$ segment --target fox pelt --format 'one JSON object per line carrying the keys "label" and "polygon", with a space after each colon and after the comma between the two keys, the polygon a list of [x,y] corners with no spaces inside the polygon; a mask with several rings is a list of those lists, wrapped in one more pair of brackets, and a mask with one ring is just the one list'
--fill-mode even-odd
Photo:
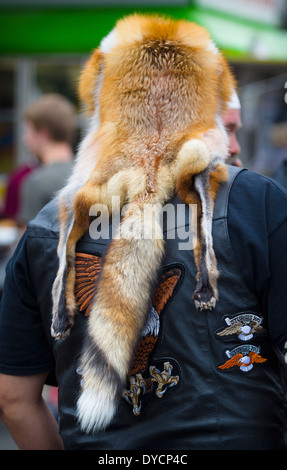
{"label": "fox pelt", "polygon": [[[52,335],[57,339],[66,337],[73,326],[77,307],[74,294],[75,274],[75,244],[89,228],[89,209],[95,204],[105,204],[111,213],[113,196],[120,196],[121,205],[127,207],[118,229],[121,235],[113,238],[107,250],[89,316],[87,332],[80,363],[83,375],[83,385],[77,404],[77,414],[83,430],[96,432],[107,427],[115,414],[118,402],[124,388],[136,345],[146,321],[152,296],[162,265],[165,249],[159,217],[163,205],[176,194],[187,204],[197,204],[199,232],[194,254],[197,269],[196,288],[193,297],[198,310],[213,309],[218,298],[217,285],[218,273],[213,249],[211,229],[214,201],[220,184],[228,179],[224,162],[227,156],[227,139],[222,122],[222,116],[232,95],[234,80],[225,59],[214,44],[206,30],[193,23],[143,15],[132,15],[118,21],[114,29],[101,43],[88,60],[80,76],[79,93],[91,116],[90,128],[80,145],[72,175],[59,195],[60,238],[58,247],[59,267],[53,287],[53,308]],[[144,222],[145,233],[149,230],[153,236],[142,238]],[[148,204],[153,207],[152,215],[144,211]]]}

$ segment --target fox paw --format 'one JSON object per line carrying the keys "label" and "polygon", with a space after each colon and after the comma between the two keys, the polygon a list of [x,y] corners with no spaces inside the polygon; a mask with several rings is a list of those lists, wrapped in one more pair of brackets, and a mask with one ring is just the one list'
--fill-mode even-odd
{"label": "fox paw", "polygon": [[196,308],[201,311],[206,310],[211,310],[215,308],[217,299],[213,291],[210,287],[201,287],[200,289],[196,289],[196,290],[193,295],[193,299],[195,303]]}
{"label": "fox paw", "polygon": [[51,330],[51,334],[56,340],[63,339],[68,336],[72,327],[74,322],[72,320],[69,316],[65,316],[65,318],[56,318],[52,324]]}

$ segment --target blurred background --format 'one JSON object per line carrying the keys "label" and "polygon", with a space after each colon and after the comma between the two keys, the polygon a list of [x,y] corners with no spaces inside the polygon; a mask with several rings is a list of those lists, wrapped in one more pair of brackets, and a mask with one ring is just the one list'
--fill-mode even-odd
{"label": "blurred background", "polygon": [[[24,126],[24,112],[31,103],[43,95],[54,93],[63,95],[75,106],[77,119],[76,124],[77,130],[73,145],[74,153],[86,125],[77,96],[77,83],[82,66],[94,48],[98,46],[101,40],[113,27],[118,18],[133,12],[152,12],[196,22],[207,28],[216,45],[222,50],[236,76],[242,109],[241,114],[242,126],[237,134],[241,149],[240,159],[245,167],[268,176],[284,171],[284,163],[287,159],[287,0],[132,0],[0,0],[0,222],[0,296],[5,274],[5,265],[15,246],[21,230],[16,220],[7,220],[3,211],[11,175],[19,168],[26,168],[37,164],[35,155],[31,154],[23,140]],[[0,422],[0,449],[16,448]]]}
{"label": "blurred background", "polygon": [[224,53],[236,75],[242,107],[242,128],[239,133],[241,148],[241,158],[245,166],[268,175],[272,174],[280,164],[287,152],[287,102],[287,0],[243,0],[237,1],[221,0],[36,0],[0,0],[0,205],[3,200],[7,175],[16,167],[31,158],[22,141],[24,111],[29,103],[43,94],[53,92],[61,93],[75,104],[79,113],[78,118],[79,136],[84,124],[76,94],[77,82],[82,65],[93,49],[97,47],[102,37],[112,29],[117,18],[135,11],[156,12],[174,17],[194,21],[206,27],[217,45]]}

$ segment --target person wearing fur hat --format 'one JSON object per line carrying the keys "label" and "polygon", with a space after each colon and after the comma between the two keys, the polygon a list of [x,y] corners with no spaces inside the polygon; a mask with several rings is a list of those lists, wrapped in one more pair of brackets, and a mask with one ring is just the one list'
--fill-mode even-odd
{"label": "person wearing fur hat", "polygon": [[[223,119],[234,85],[228,66],[206,31],[194,24],[135,15],[120,21],[87,62],[80,82],[81,94],[91,113],[90,128],[81,145],[71,178],[60,194],[41,210],[29,224],[8,266],[0,313],[0,416],[21,449],[114,450],[168,450],[281,450],[285,448],[285,391],[287,328],[286,280],[287,276],[287,192],[273,180],[234,165],[226,165],[229,144]],[[43,399],[42,391],[45,384],[57,385],[59,426]]]}

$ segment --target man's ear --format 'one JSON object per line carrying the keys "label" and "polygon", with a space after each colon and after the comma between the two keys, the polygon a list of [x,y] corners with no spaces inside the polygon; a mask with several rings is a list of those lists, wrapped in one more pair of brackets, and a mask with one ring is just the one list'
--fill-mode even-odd
{"label": "man's ear", "polygon": [[103,53],[100,49],[96,49],[86,63],[82,72],[80,76],[78,88],[78,93],[80,98],[84,103],[89,113],[93,113],[95,106],[95,96],[96,84],[97,80],[104,57]]}

